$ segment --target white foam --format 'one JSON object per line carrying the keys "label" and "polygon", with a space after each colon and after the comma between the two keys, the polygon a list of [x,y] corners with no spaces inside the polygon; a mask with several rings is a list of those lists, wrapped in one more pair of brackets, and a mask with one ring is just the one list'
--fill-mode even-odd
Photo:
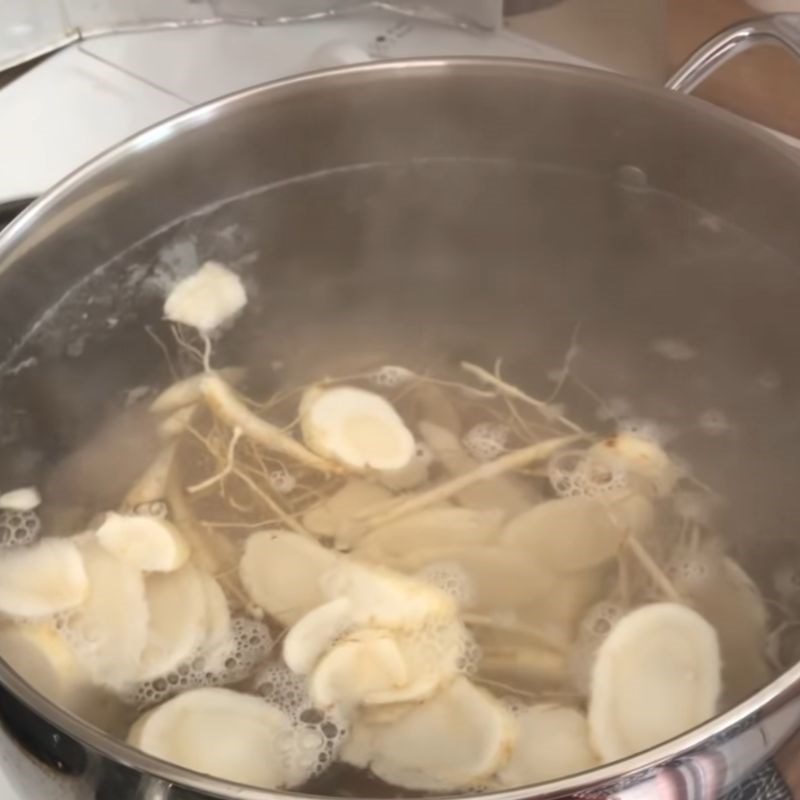
{"label": "white foam", "polygon": [[212,653],[199,653],[183,662],[167,674],[132,687],[123,699],[140,709],[156,705],[173,696],[189,689],[205,687],[219,687],[238,683],[248,678],[267,657],[272,647],[272,637],[266,625],[250,619],[239,617],[232,620],[230,640],[217,647]]}
{"label": "white foam", "polygon": [[404,367],[395,365],[385,365],[370,373],[368,377],[371,383],[377,387],[386,389],[398,387],[408,382],[414,378],[414,373],[410,370]]}
{"label": "white foam", "polygon": [[484,462],[493,460],[507,451],[511,432],[509,427],[500,423],[484,422],[476,425],[469,430],[463,438],[462,443],[469,454],[478,461]]}
{"label": "white foam", "polygon": [[39,538],[41,531],[41,522],[37,513],[33,510],[0,509],[0,548],[12,548],[28,546],[33,543]]}
{"label": "white foam", "polygon": [[434,561],[424,566],[416,573],[416,577],[437,588],[452,598],[460,608],[468,608],[473,605],[476,599],[476,590],[472,578],[460,563],[453,561]]}

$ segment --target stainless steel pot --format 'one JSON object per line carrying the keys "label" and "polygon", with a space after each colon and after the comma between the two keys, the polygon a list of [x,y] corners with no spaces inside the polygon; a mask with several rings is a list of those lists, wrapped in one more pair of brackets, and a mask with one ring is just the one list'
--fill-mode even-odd
{"label": "stainless steel pot", "polygon": [[[531,386],[561,360],[579,325],[580,378],[602,397],[632,397],[638,413],[664,420],[686,434],[685,456],[731,500],[729,535],[752,567],[794,538],[800,513],[800,382],[796,365],[800,300],[800,156],[757,127],[699,101],[602,73],[515,60],[432,59],[361,66],[287,80],[212,102],[142,133],[80,170],[19,217],[0,239],[0,358],[4,362],[3,413],[24,416],[26,438],[5,440],[0,480],[45,480],[52,458],[84,442],[123,392],[160,377],[145,323],[158,320],[164,281],[210,256],[239,264],[260,291],[263,315],[258,341],[249,340],[251,362],[323,358],[356,348],[422,358],[505,358],[508,375]],[[158,762],[55,708],[0,662],[0,714],[5,728],[0,763],[29,798],[159,799],[217,797],[261,800],[278,794],[237,786]],[[504,800],[536,796],[642,794],[678,775],[690,797],[709,797],[740,781],[800,726],[800,664],[735,709],[654,750],[580,776],[502,794]],[[652,345],[666,338],[688,344],[694,359],[666,362]],[[690,86],[709,64],[706,50],[672,85]],[[697,422],[711,414],[728,422],[704,439]],[[789,17],[758,24],[772,36],[785,37]],[[712,44],[712,56],[728,55],[738,32]],[[576,413],[593,413],[583,393],[574,394]]]}

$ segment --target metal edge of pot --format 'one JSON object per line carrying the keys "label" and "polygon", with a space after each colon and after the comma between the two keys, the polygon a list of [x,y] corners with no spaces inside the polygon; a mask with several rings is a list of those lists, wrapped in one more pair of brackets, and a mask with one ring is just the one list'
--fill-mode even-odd
{"label": "metal edge of pot", "polygon": [[[617,87],[675,106],[676,111],[694,111],[751,139],[755,146],[773,149],[797,167],[800,181],[800,154],[775,135],[734,114],[702,100],[603,71],[528,59],[489,57],[438,57],[380,61],[307,73],[237,91],[175,115],[125,139],[68,175],[22,212],[0,234],[0,273],[11,266],[17,253],[13,252],[34,232],[37,224],[57,202],[69,197],[71,190],[131,153],[157,147],[159,142],[208,123],[232,106],[260,101],[262,96],[363,75],[391,73],[397,70],[457,70],[476,69],[508,71],[512,74],[541,74]],[[481,794],[493,800],[524,800],[591,793],[634,774],[647,772],[701,748],[711,738],[749,720],[769,706],[779,707],[800,685],[800,664],[795,665],[740,705],[677,737],[634,756],[575,775],[530,786]],[[221,797],[235,797],[239,800],[273,800],[298,795],[290,791],[260,789],[209,776],[160,760],[110,736],[48,700],[0,659],[0,682],[14,697],[64,734],[113,762],[175,785]],[[454,792],[446,797],[467,797]]]}

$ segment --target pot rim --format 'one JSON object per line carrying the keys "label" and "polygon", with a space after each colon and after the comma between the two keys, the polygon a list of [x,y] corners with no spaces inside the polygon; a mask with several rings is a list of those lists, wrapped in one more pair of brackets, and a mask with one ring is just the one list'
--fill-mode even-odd
{"label": "pot rim", "polygon": [[[262,96],[363,75],[392,73],[397,70],[438,70],[445,71],[479,69],[519,76],[545,74],[567,80],[593,81],[600,85],[619,88],[675,104],[676,111],[690,112],[717,119],[719,124],[751,138],[760,147],[770,147],[786,155],[787,161],[800,168],[800,155],[771,132],[721,108],[688,95],[679,94],[614,73],[577,66],[517,58],[491,57],[435,57],[386,60],[306,73],[236,91],[177,114],[127,138],[68,175],[29,206],[0,233],[0,272],[10,267],[17,255],[16,251],[44,215],[61,200],[68,197],[71,190],[133,152],[150,150],[164,140],[209,122],[233,107],[259,101]],[[20,701],[64,733],[99,754],[123,766],[178,786],[222,797],[235,797],[239,800],[272,800],[289,797],[317,797],[292,791],[261,789],[209,776],[161,760],[112,737],[50,701],[31,686],[0,658],[0,683]],[[488,800],[525,800],[577,794],[656,767],[703,746],[711,737],[732,728],[757,713],[800,684],[800,662],[740,704],[693,729],[642,753],[568,777],[522,787],[487,792],[479,796]],[[437,796],[475,798],[460,792]]]}

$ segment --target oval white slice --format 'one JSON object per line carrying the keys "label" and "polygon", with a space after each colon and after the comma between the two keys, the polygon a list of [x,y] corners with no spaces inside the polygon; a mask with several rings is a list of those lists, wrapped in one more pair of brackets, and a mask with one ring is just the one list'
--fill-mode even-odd
{"label": "oval white slice", "polygon": [[393,499],[393,495],[385,488],[360,478],[351,478],[341,489],[303,514],[303,526],[312,533],[319,536],[329,536],[344,544],[352,544],[364,534],[364,525],[356,518],[357,514],[371,507],[380,505]]}
{"label": "oval white slice", "polygon": [[561,572],[579,571],[597,566],[614,557],[619,547],[627,536],[640,534],[651,526],[653,514],[651,503],[642,495],[630,494],[625,496],[604,498],[579,496],[561,498],[544,502],[510,521],[504,529],[501,538],[502,542],[512,548],[524,550],[552,569]]}
{"label": "oval white slice", "polygon": [[494,509],[482,510],[454,507],[429,508],[376,529],[360,540],[357,552],[364,551],[388,558],[402,557],[423,547],[484,545],[497,534],[503,519],[503,512]]}
{"label": "oval white slice", "polygon": [[592,672],[589,718],[592,746],[604,761],[613,761],[647,749],[691,729],[714,715],[720,691],[720,655],[716,633],[710,624],[694,610],[678,604],[661,603],[644,606],[629,613],[615,625],[598,650]]}
{"label": "oval white slice", "polygon": [[326,573],[322,579],[324,595],[331,598],[346,598],[350,601],[353,621],[359,625],[413,630],[422,626],[454,619],[457,613],[457,606],[450,596],[426,582],[380,566],[342,559],[335,568]]}
{"label": "oval white slice", "polygon": [[341,636],[354,626],[353,610],[350,600],[345,597],[339,597],[312,610],[290,628],[283,641],[283,657],[286,664],[295,674],[305,674],[310,672],[326,650]]}
{"label": "oval white slice", "polygon": [[74,608],[85,600],[89,592],[89,581],[81,553],[73,541],[57,538],[45,538],[30,547],[4,551],[0,557],[0,612],[13,616],[30,618],[43,617]]}
{"label": "oval white slice", "polygon": [[457,678],[450,685],[395,720],[381,724],[355,723],[350,739],[344,743],[341,756],[344,760],[357,766],[370,767],[376,775],[393,785],[413,790],[446,791],[469,787],[492,775],[505,765],[515,741],[516,726],[510,713],[489,694],[477,688],[464,678]]}
{"label": "oval white slice", "polygon": [[166,299],[164,307],[164,315],[166,319],[193,327],[204,333],[208,333],[235,315],[245,306],[247,299],[244,287],[238,275],[223,265],[209,260],[201,268],[176,284]]}
{"label": "oval white slice", "polygon": [[230,609],[225,595],[217,580],[204,572],[200,572],[205,608],[205,630],[202,645],[203,652],[209,653],[230,641],[232,634],[232,623]]}
{"label": "oval white slice", "polygon": [[535,705],[524,709],[515,715],[519,733],[508,763],[497,775],[503,785],[512,788],[568,776],[590,769],[600,762],[590,746],[588,723],[584,715],[575,709],[550,705]]}
{"label": "oval white slice", "polygon": [[63,633],[79,659],[86,667],[96,684],[118,690],[127,688],[137,681],[141,658],[147,639],[149,610],[146,600],[144,579],[141,572],[111,555],[94,540],[81,541],[80,550],[88,577],[89,591],[84,603],[70,612],[63,624]]}
{"label": "oval white slice", "polygon": [[150,575],[146,580],[145,587],[149,621],[146,644],[142,653],[139,674],[140,680],[147,681],[166,674],[198,650],[206,633],[206,598],[201,575],[194,566],[188,564],[175,572]]}
{"label": "oval white slice", "polygon": [[107,551],[121,560],[140,570],[151,572],[170,572],[178,569],[186,563],[190,553],[189,548],[174,525],[165,520],[152,516],[137,514],[126,515],[113,513],[107,514],[103,522],[96,532],[97,540]]}
{"label": "oval white slice", "polygon": [[185,768],[242,784],[275,789],[291,786],[302,781],[305,776],[294,767],[285,746],[292,744],[292,724],[289,716],[260,698],[221,688],[203,688],[189,691],[168,701],[142,717],[132,728],[128,737],[129,743],[152,755]]}
{"label": "oval white slice", "polygon": [[253,601],[284,625],[292,625],[309,611],[327,600],[321,588],[321,577],[339,563],[337,555],[308,538],[296,533],[277,530],[265,530],[251,535],[247,540],[240,563],[239,572],[243,587]]}
{"label": "oval white slice", "polygon": [[311,388],[304,397],[300,409],[303,437],[308,447],[321,456],[332,459],[356,470],[398,470],[407,466],[415,456],[415,444],[413,436],[391,404],[380,395],[353,387],[342,386],[329,389]]}
{"label": "oval white slice", "polygon": [[41,497],[38,491],[35,487],[26,487],[9,491],[0,495],[0,509],[19,511],[31,511],[38,507],[41,503]]}
{"label": "oval white slice", "polygon": [[315,707],[322,709],[338,707],[347,713],[356,707],[369,702],[371,696],[403,687],[408,683],[408,673],[405,662],[396,641],[389,633],[376,630],[366,630],[353,633],[333,646],[320,660],[310,677],[308,687],[309,695]]}
{"label": "oval white slice", "polygon": [[100,691],[93,686],[89,676],[76,659],[72,651],[55,627],[49,623],[22,623],[0,630],[0,656],[32,686],[49,699],[68,710],[84,716],[91,711],[95,701],[99,701]]}

